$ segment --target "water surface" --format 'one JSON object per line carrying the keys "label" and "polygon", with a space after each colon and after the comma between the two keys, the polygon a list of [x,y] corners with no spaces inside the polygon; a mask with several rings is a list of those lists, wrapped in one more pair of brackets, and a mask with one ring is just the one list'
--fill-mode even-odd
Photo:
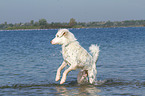
{"label": "water surface", "polygon": [[66,82],[62,85],[60,85],[59,82],[55,82],[55,77],[57,68],[59,67],[63,60],[61,53],[61,46],[57,45],[51,45],[50,42],[54,37],[58,29],[40,30],[28,30],[6,31],[0,31],[0,96],[17,96],[21,95],[27,96],[31,95],[32,96],[48,96],[63,95],[68,96],[72,95],[83,96],[110,96],[114,95],[121,96],[119,95],[129,96],[133,95],[142,96],[145,94],[145,37],[145,27],[140,27],[138,28],[100,28],[94,29],[96,28],[84,29],[69,29],[76,37],[82,46],[88,51],[91,44],[98,44],[100,47],[100,54],[99,59],[96,66],[98,71],[97,78],[101,83],[97,85],[81,85],[77,84],[77,77],[78,71],[73,71],[69,73]]}

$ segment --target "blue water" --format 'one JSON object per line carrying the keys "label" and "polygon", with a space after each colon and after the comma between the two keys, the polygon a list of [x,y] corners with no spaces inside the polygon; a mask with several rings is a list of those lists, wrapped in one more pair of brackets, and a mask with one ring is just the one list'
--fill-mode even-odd
{"label": "blue water", "polygon": [[100,54],[99,59],[97,63],[97,68],[98,72],[97,77],[98,80],[103,83],[96,85],[81,85],[77,84],[77,77],[78,71],[73,71],[69,73],[66,82],[62,85],[60,85],[59,82],[55,82],[55,77],[57,68],[59,67],[63,60],[61,53],[61,45],[51,45],[50,42],[54,37],[58,29],[38,30],[27,30],[5,31],[0,31],[0,96],[49,96],[62,95],[69,96],[73,95],[82,96],[110,96],[114,95],[118,96],[122,95],[127,96],[145,96],[145,27],[140,27],[138,28],[100,28],[94,29],[96,28],[84,29],[69,29],[76,37],[82,46],[88,51],[91,44],[98,44],[100,47]]}

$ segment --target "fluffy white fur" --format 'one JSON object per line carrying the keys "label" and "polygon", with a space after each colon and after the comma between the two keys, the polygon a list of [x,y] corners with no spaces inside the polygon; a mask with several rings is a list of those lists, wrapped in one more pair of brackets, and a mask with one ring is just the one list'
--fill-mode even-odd
{"label": "fluffy white fur", "polygon": [[66,78],[67,75],[70,71],[75,70],[78,68],[80,68],[82,70],[88,70],[88,73],[89,81],[92,85],[95,81],[97,72],[96,68],[96,64],[99,54],[99,47],[96,45],[92,45],[89,47],[89,51],[90,50],[92,55],[91,55],[82,47],[81,47],[79,43],[75,37],[69,30],[65,29],[60,29],[56,35],[56,37],[50,42],[53,44],[57,44],[62,45],[62,53],[64,60],[62,64],[57,70],[56,79],[54,80],[58,81],[60,78],[60,73],[63,68],[67,65],[69,65],[69,68],[64,71],[62,78],[60,82],[60,84],[63,84],[65,82]]}

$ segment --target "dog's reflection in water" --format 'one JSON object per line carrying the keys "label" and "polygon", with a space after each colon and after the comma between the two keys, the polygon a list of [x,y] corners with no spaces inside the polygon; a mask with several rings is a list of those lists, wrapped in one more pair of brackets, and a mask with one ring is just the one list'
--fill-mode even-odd
{"label": "dog's reflection in water", "polygon": [[83,85],[76,85],[70,86],[64,85],[60,86],[56,86],[56,94],[59,94],[59,96],[73,96],[71,95],[80,96],[100,96],[97,94],[101,92],[102,91],[95,86],[93,85],[89,85],[85,84],[87,85],[81,84]]}

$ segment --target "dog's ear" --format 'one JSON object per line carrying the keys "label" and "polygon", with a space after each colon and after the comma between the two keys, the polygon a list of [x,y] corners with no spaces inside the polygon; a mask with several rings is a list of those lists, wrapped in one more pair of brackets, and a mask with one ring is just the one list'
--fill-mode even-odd
{"label": "dog's ear", "polygon": [[65,31],[62,36],[67,36],[68,32],[66,31]]}

